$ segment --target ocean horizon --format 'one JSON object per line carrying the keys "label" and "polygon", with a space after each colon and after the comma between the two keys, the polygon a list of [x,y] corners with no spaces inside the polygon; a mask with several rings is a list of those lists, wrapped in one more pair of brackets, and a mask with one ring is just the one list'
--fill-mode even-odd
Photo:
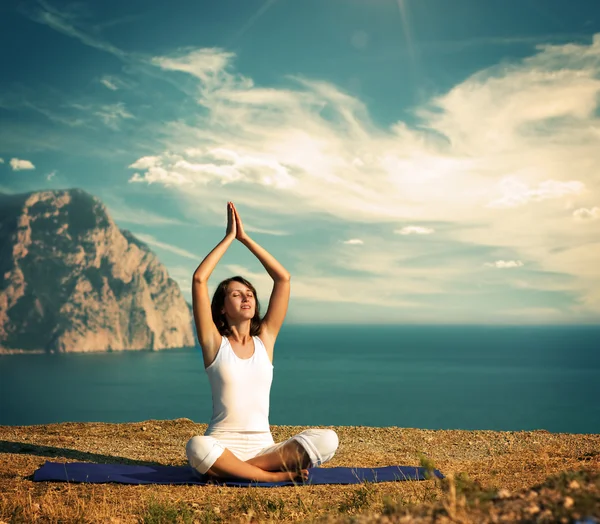
{"label": "ocean horizon", "polygon": [[[460,325],[456,324],[414,325],[285,324],[275,346],[273,382],[270,399],[270,424],[302,426],[357,426],[510,431],[545,430],[558,433],[600,433],[600,386],[597,379],[600,371],[600,326],[594,325]],[[94,422],[121,423],[157,419],[188,418],[199,423],[209,423],[212,411],[212,398],[199,347],[152,351],[126,351],[40,355],[0,355],[0,425],[33,425],[66,422]]]}

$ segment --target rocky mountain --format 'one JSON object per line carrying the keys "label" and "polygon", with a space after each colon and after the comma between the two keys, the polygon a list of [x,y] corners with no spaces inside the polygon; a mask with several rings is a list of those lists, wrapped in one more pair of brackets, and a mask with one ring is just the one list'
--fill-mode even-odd
{"label": "rocky mountain", "polygon": [[178,286],[148,247],[129,232],[118,228],[99,199],[78,189],[12,195],[0,194],[0,354],[23,352],[29,353],[94,352],[121,350],[155,350],[195,345],[192,316]]}

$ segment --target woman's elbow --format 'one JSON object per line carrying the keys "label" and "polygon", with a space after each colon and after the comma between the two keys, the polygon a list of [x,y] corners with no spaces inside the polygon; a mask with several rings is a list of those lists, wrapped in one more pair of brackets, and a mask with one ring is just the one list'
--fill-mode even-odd
{"label": "woman's elbow", "polygon": [[194,273],[193,276],[192,282],[193,284],[202,283],[206,283],[208,279],[199,273]]}

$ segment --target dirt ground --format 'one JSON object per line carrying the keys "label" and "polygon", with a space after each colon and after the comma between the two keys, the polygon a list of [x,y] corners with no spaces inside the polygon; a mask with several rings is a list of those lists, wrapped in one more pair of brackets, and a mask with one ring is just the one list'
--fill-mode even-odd
{"label": "dirt ground", "polygon": [[[32,426],[0,426],[0,522],[300,522],[328,521],[379,522],[484,522],[511,522],[502,517],[512,503],[513,520],[549,522],[569,522],[580,517],[597,516],[600,509],[600,435],[552,433],[543,430],[515,432],[417,429],[393,427],[376,428],[361,426],[318,426],[334,429],[339,436],[339,447],[333,459],[322,466],[382,467],[391,465],[420,466],[424,460],[448,477],[444,481],[436,480],[371,483],[356,485],[291,486],[275,488],[241,488],[220,486],[88,484],[32,481],[34,471],[48,461],[175,465],[186,465],[185,446],[191,436],[203,434],[208,426],[184,418],[121,424],[93,423],[68,423]],[[274,441],[280,442],[309,427],[303,426],[271,426]]]}

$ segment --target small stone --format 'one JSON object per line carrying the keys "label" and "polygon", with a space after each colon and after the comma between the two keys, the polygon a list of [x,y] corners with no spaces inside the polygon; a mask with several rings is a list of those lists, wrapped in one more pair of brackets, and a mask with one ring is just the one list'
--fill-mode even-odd
{"label": "small stone", "polygon": [[497,497],[501,499],[509,498],[510,497],[510,493],[508,489],[503,488],[499,490],[497,494]]}
{"label": "small stone", "polygon": [[529,514],[533,515],[539,513],[540,511],[540,509],[538,505],[534,504],[531,504],[526,510]]}
{"label": "small stone", "polygon": [[140,429],[142,429],[142,431],[146,431],[147,430],[146,426],[144,426]]}
{"label": "small stone", "polygon": [[580,484],[575,480],[572,480],[569,484],[569,486],[568,487],[575,490],[580,488]]}
{"label": "small stone", "polygon": [[220,514],[221,510],[220,507],[216,506],[213,509],[214,513],[216,514]]}
{"label": "small stone", "polygon": [[574,499],[568,496],[566,496],[564,502],[564,507],[567,509],[571,508],[574,504]]}

